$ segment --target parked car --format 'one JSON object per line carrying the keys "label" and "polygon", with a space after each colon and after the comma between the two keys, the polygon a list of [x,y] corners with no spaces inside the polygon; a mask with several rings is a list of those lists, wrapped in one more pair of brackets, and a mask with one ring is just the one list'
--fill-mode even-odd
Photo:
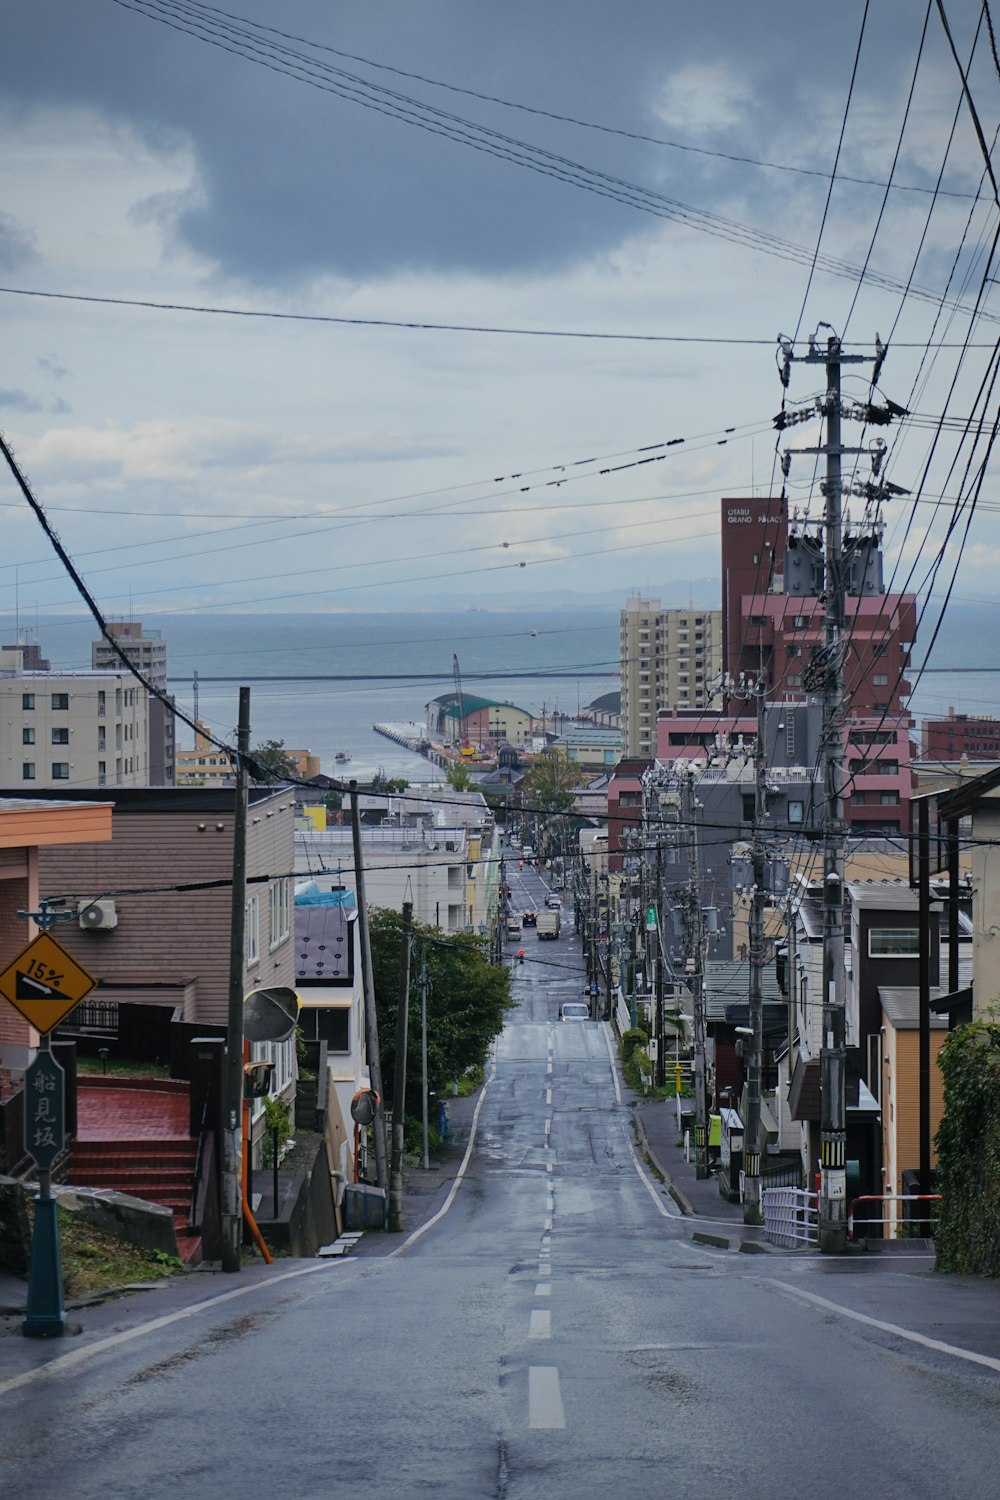
{"label": "parked car", "polygon": [[534,910],[530,909],[523,912],[521,916],[521,921],[524,926],[537,926],[537,915]]}
{"label": "parked car", "polygon": [[586,1002],[578,1001],[561,1003],[559,1015],[560,1021],[590,1021],[589,1007]]}

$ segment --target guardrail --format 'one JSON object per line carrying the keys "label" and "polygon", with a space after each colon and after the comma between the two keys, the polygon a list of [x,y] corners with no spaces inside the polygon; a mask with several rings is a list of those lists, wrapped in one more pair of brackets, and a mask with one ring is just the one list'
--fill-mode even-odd
{"label": "guardrail", "polygon": [[884,1194],[880,1195],[859,1195],[852,1200],[848,1209],[848,1239],[853,1241],[855,1237],[855,1209],[858,1204],[882,1204],[883,1211],[879,1218],[863,1218],[857,1227],[878,1225],[889,1237],[906,1232],[916,1225],[925,1224],[928,1238],[935,1216],[929,1209],[926,1214],[901,1217],[887,1211],[892,1204],[921,1202],[930,1203],[940,1202],[941,1194]]}
{"label": "guardrail", "polygon": [[816,1244],[818,1240],[818,1194],[794,1187],[775,1187],[763,1189],[764,1234],[772,1243],[789,1248]]}

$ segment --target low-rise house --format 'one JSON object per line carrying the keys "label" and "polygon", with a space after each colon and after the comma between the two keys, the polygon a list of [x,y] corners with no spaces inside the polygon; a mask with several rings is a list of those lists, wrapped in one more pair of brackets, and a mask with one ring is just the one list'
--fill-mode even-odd
{"label": "low-rise house", "polygon": [[344,890],[321,893],[312,881],[296,889],[295,910],[296,986],[300,1001],[299,1025],[305,1040],[325,1043],[328,1075],[328,1105],[338,1157],[337,1168],[346,1181],[354,1177],[356,1163],[350,1108],[356,1091],[370,1087],[366,1043],[366,1025],[357,905],[352,892]]}
{"label": "low-rise house", "polygon": [[[919,991],[915,986],[879,986],[882,1025],[880,1039],[881,1069],[880,1085],[883,1193],[890,1196],[884,1215],[885,1231],[890,1236],[907,1220],[914,1221],[919,1233],[926,1233],[927,1206],[899,1201],[902,1196],[919,1192],[920,1130],[919,1101]],[[936,1166],[935,1137],[944,1112],[943,1079],[936,1060],[949,1031],[946,1018],[932,1013],[930,1019],[930,1069],[931,1165]],[[931,990],[932,1001],[942,992],[936,987]]]}
{"label": "low-rise house", "polygon": [[[108,844],[112,837],[112,811],[111,804],[81,799],[71,801],[4,796],[0,800],[0,969],[5,969],[37,932],[33,922],[18,913],[39,911],[39,897],[46,893],[39,876],[42,859],[50,850],[64,850],[68,860],[80,862],[82,850]],[[15,1008],[0,998],[0,1098],[21,1086],[23,1070],[33,1059],[39,1036]],[[56,938],[61,941],[66,923],[60,923]]]}

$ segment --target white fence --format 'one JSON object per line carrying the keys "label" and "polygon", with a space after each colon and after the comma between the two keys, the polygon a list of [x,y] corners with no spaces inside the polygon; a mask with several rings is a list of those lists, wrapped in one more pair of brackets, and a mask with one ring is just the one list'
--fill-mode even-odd
{"label": "white fence", "polygon": [[763,1194],[765,1235],[772,1243],[789,1248],[816,1244],[818,1240],[818,1194],[791,1187],[764,1188]]}

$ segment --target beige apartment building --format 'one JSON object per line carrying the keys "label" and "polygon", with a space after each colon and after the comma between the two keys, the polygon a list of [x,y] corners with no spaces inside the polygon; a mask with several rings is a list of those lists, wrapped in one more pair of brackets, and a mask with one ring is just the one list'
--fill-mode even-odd
{"label": "beige apartment building", "polygon": [[0,782],[11,789],[113,786],[143,787],[149,785],[148,722],[147,693],[127,672],[24,672],[17,653],[0,653]]}
{"label": "beige apartment building", "polygon": [[721,707],[721,699],[711,697],[711,686],[719,677],[722,666],[722,610],[696,609],[663,609],[658,598],[636,597],[628,599],[620,617],[621,732],[623,758],[655,758],[656,749],[656,717],[660,709],[693,709]]}

